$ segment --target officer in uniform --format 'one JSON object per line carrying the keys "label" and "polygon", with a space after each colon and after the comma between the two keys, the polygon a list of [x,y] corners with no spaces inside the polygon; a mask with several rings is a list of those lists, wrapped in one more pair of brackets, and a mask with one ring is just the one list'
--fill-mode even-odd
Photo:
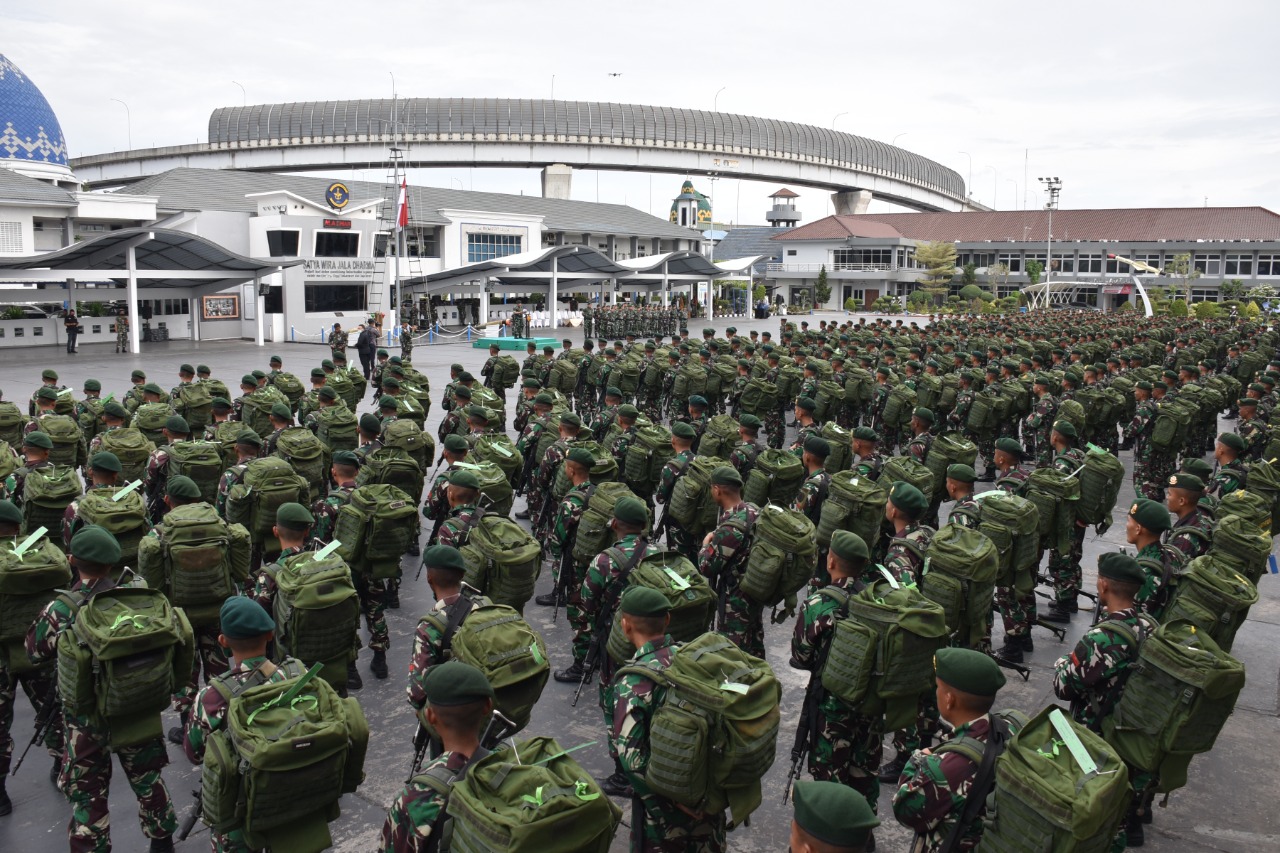
{"label": "officer in uniform", "polygon": [[732,452],[729,459],[730,464],[737,470],[745,482],[754,466],[759,454],[767,448],[759,441],[759,432],[762,426],[760,419],[755,414],[745,413],[739,417],[739,435],[741,442]]}
{"label": "officer in uniform", "polygon": [[849,787],[835,782],[801,780],[795,783],[792,793],[794,812],[790,830],[789,853],[862,853],[874,849],[871,832],[880,822],[861,796]]}
{"label": "officer in uniform", "polygon": [[870,426],[859,426],[854,429],[851,443],[854,457],[851,469],[860,477],[866,477],[873,480],[877,480],[883,467],[884,459],[877,449],[880,437]]}
{"label": "officer in uniform", "polygon": [[1242,457],[1247,449],[1244,439],[1236,433],[1227,432],[1219,435],[1216,442],[1213,455],[1219,466],[1207,486],[1206,492],[1219,500],[1236,490],[1244,488],[1246,482],[1247,468]]}
{"label": "officer in uniform", "polygon": [[[1078,610],[1077,598],[1082,582],[1081,561],[1086,525],[1076,520],[1071,537],[1070,551],[1065,554],[1051,549],[1048,564],[1048,574],[1054,590],[1054,597],[1044,618],[1050,621],[1062,623],[1068,622]],[[1053,467],[1064,474],[1072,474],[1078,471],[1084,463],[1084,453],[1076,447],[1077,433],[1071,422],[1059,420],[1053,424],[1049,439],[1054,453],[1052,463]]]}
{"label": "officer in uniform", "polygon": [[243,481],[249,463],[260,457],[262,444],[261,439],[252,429],[245,426],[236,437],[234,448],[237,455],[237,462],[225,471],[220,479],[215,507],[220,517],[226,520],[227,502],[231,488]]}
{"label": "officer in uniform", "polygon": [[760,512],[758,508],[742,499],[743,480],[733,467],[725,465],[715,469],[710,476],[711,496],[719,509],[717,525],[705,538],[697,559],[698,569],[717,593],[719,602],[716,619],[716,630],[749,654],[764,659],[765,653],[762,605],[746,595],[740,587],[749,554],[750,533]]}
{"label": "officer in uniform", "polygon": [[1204,482],[1198,476],[1182,471],[1170,476],[1166,490],[1166,506],[1177,518],[1166,536],[1165,543],[1183,553],[1186,562],[1208,553],[1216,524],[1212,517],[1199,505],[1204,493]]}
{"label": "officer in uniform", "polygon": [[558,607],[566,604],[580,593],[582,581],[572,554],[577,529],[594,488],[588,479],[595,460],[586,448],[574,447],[567,450],[564,460],[564,469],[571,486],[550,517],[548,535],[541,538],[547,545],[547,556],[553,580],[553,592],[535,597],[537,605]]}
{"label": "officer in uniform", "polygon": [[459,548],[467,542],[471,529],[475,525],[479,511],[477,504],[480,494],[480,484],[477,476],[472,470],[462,469],[450,474],[447,496],[450,509],[448,517],[441,526],[437,536],[437,543]]}
{"label": "officer in uniform", "polygon": [[1138,497],[1130,507],[1126,521],[1125,540],[1136,548],[1135,558],[1144,576],[1144,582],[1135,597],[1136,605],[1154,619],[1161,620],[1170,597],[1169,578],[1177,575],[1182,566],[1182,552],[1175,549],[1167,550],[1160,540],[1171,527],[1169,512],[1165,505]]}
{"label": "officer in uniform", "polygon": [[1022,433],[1029,449],[1037,458],[1037,467],[1049,467],[1054,457],[1054,450],[1050,437],[1059,404],[1050,392],[1052,378],[1044,373],[1037,375],[1033,388],[1037,399],[1032,411],[1024,420]]}
{"label": "officer in uniform", "polygon": [[[806,477],[801,486],[795,505],[797,511],[803,513],[816,527],[820,519],[821,509],[829,493],[831,477],[824,467],[831,450],[830,443],[819,436],[811,436],[806,439],[801,457],[806,473]],[[820,584],[825,583],[826,548],[819,546],[816,565],[818,574],[815,580]]]}
{"label": "officer in uniform", "polygon": [[[452,434],[446,437],[442,450],[441,462],[447,463],[442,471],[438,469],[434,479],[428,490],[427,496],[421,510],[424,517],[440,525],[448,515],[449,509],[447,495],[448,479],[456,471],[460,470],[459,463],[464,462],[469,454],[470,446],[462,436]],[[434,544],[436,530],[434,528],[428,544]]]}
{"label": "officer in uniform", "polygon": [[466,571],[465,559],[457,549],[449,546],[437,545],[428,548],[423,555],[428,584],[436,600],[430,614],[419,621],[415,633],[407,685],[408,703],[420,714],[427,702],[427,683],[429,672],[452,659],[451,644],[445,642],[445,633],[454,618],[460,626],[473,607],[492,604],[489,599],[463,582]]}
{"label": "officer in uniform", "polygon": [[1155,500],[1163,500],[1162,481],[1157,481],[1156,451],[1151,445],[1150,439],[1158,407],[1152,398],[1153,384],[1141,379],[1135,384],[1134,393],[1136,402],[1134,416],[1122,430],[1123,446],[1132,447],[1134,460],[1132,479],[1135,491],[1142,496]]}
{"label": "officer in uniform", "polygon": [[954,503],[951,509],[946,523],[977,530],[981,515],[981,508],[974,494],[974,483],[978,477],[971,466],[963,464],[951,464],[946,469],[945,488],[949,497]]}

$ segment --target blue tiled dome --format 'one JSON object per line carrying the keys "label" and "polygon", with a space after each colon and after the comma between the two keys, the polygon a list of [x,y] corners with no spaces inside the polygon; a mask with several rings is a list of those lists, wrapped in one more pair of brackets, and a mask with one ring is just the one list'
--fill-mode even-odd
{"label": "blue tiled dome", "polygon": [[38,87],[14,64],[0,53],[0,166],[25,171],[69,174],[66,143],[58,119]]}

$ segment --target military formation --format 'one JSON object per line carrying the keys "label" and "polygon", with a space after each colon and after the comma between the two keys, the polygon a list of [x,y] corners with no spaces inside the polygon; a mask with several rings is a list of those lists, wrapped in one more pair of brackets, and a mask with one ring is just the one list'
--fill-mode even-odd
{"label": "military formation", "polygon": [[[1244,681],[1230,643],[1256,597],[1280,500],[1280,431],[1274,423],[1280,335],[1263,325],[1034,312],[1010,321],[784,323],[778,332],[684,334],[674,308],[590,308],[584,344],[529,349],[522,362],[492,346],[484,363],[451,365],[437,429],[429,433],[430,385],[409,357],[378,350],[370,377],[348,362],[338,327],[328,359],[296,376],[279,356],[229,384],[204,365],[180,364],[167,389],[139,369],[112,395],[94,378],[70,390],[48,369],[24,406],[0,399],[0,814],[8,814],[13,710],[19,684],[37,714],[33,744],[51,756],[50,777],[69,801],[71,850],[109,850],[110,754],[118,756],[152,850],[167,850],[202,820],[215,850],[324,850],[340,797],[360,786],[369,728],[359,702],[361,654],[377,680],[408,659],[407,699],[417,719],[409,780],[389,805],[380,845],[386,851],[502,849],[606,851],[625,821],[632,851],[724,851],[757,807],[781,737],[794,735],[785,797],[794,799],[791,850],[875,850],[881,784],[919,851],[1048,849],[1088,825],[1091,851],[1141,845],[1154,798],[1185,786],[1189,756],[1209,750]],[[526,731],[535,705],[584,700],[592,703],[614,771],[599,781],[585,772],[567,745]],[[1026,677],[1036,629],[1063,637],[1074,628],[1081,638],[1053,667],[1053,687],[1065,708],[1011,709],[999,704],[1007,670]],[[393,650],[385,614],[422,574],[437,603],[418,622],[411,649]],[[790,632],[789,666],[809,674],[799,715],[782,716],[783,688],[766,656],[766,635]],[[170,742],[202,770],[197,806],[175,806],[162,779]],[[1091,590],[1081,564],[1086,530],[1104,531],[1120,516],[1129,550],[1101,555]],[[554,649],[524,617],[530,604],[563,613],[572,639]],[[1147,663],[1187,654],[1196,649],[1200,680],[1160,681]],[[1071,797],[1074,824],[1039,807],[1048,786]],[[163,732],[160,714],[173,708],[180,724]],[[1126,476],[1138,497],[1116,506]]]}

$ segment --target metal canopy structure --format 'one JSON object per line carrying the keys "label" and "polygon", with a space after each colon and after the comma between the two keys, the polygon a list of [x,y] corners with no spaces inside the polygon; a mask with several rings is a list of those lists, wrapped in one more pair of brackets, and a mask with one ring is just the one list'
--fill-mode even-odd
{"label": "metal canopy structure", "polygon": [[1095,295],[1104,292],[1106,288],[1122,286],[1126,288],[1131,287],[1140,298],[1144,309],[1144,316],[1151,317],[1154,312],[1141,276],[1133,275],[1126,277],[1118,277],[1103,279],[1080,279],[1057,281],[1049,281],[1023,287],[1020,291],[1027,296],[1028,309],[1032,310],[1064,305],[1072,305],[1082,301],[1081,297],[1086,294]]}
{"label": "metal canopy structure", "polygon": [[[238,255],[205,238],[173,229],[140,227],[117,230],[56,251],[32,256],[0,258],[0,282],[54,282],[67,285],[67,292],[57,301],[112,301],[120,297],[116,288],[95,288],[76,292],[75,283],[124,283],[129,311],[130,349],[135,354],[140,351],[139,289],[155,288],[189,288],[198,296],[213,294],[248,281],[254,281],[258,300],[256,344],[263,345],[263,301],[260,284],[263,277],[301,263],[301,261],[271,261]],[[0,301],[34,301],[32,290],[0,291]]]}

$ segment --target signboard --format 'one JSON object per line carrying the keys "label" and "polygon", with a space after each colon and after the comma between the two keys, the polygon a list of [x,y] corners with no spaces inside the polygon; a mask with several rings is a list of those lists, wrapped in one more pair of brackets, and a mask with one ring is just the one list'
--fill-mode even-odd
{"label": "signboard", "polygon": [[352,224],[351,220],[335,219],[329,219],[327,218],[323,220],[323,227],[337,229],[350,229]]}
{"label": "signboard", "polygon": [[1108,285],[1100,288],[1100,292],[1104,294],[1117,295],[1129,295],[1133,293],[1133,289],[1132,285]]}
{"label": "signboard", "polygon": [[319,258],[317,259],[304,259],[303,264],[304,277],[309,281],[341,281],[368,280],[372,278],[375,272],[375,261],[371,258]]}
{"label": "signboard", "polygon": [[336,210],[342,210],[350,203],[350,194],[347,186],[340,182],[335,182],[327,187],[325,199],[327,204],[332,208]]}

